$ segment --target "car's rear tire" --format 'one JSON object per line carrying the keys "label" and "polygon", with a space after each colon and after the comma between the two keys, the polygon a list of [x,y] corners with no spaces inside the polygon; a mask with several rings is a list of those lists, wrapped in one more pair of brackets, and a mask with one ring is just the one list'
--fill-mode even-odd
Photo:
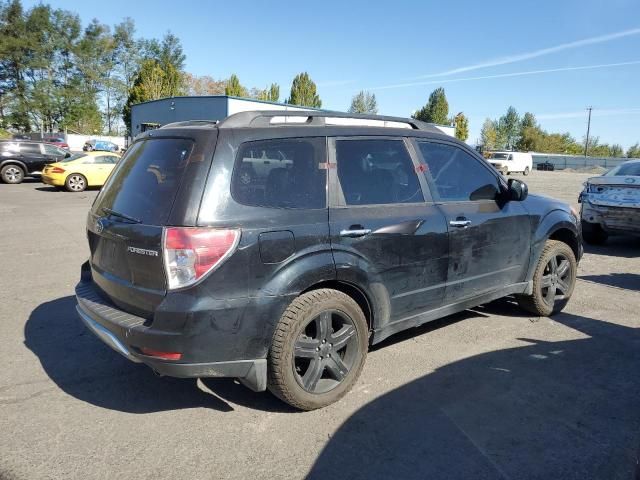
{"label": "car's rear tire", "polygon": [[13,164],[9,164],[4,166],[0,171],[0,177],[4,183],[11,184],[19,184],[24,180],[25,174],[24,170],[18,165]]}
{"label": "car's rear tire", "polygon": [[85,176],[81,174],[74,173],[67,176],[65,183],[65,187],[67,191],[72,192],[81,192],[87,189],[87,180]]}
{"label": "car's rear tire", "polygon": [[607,233],[600,224],[595,224],[583,221],[582,222],[582,232],[584,241],[589,244],[596,245],[601,245],[605,243],[608,237]]}
{"label": "car's rear tire", "polygon": [[526,167],[523,173],[523,175],[527,176],[528,174],[529,176],[530,171],[529,167]]}
{"label": "car's rear tire", "polygon": [[331,289],[318,289],[306,293],[296,298],[283,313],[275,330],[268,358],[268,388],[277,397],[296,408],[303,410],[311,410],[324,407],[337,401],[345,395],[357,381],[366,359],[369,329],[363,311],[351,297],[339,291]]}
{"label": "car's rear tire", "polygon": [[522,308],[538,316],[548,316],[560,312],[567,304],[574,290],[577,270],[577,262],[573,251],[570,246],[563,242],[554,240],[547,240],[533,275],[533,291],[531,295],[520,295],[516,297],[519,304]]}

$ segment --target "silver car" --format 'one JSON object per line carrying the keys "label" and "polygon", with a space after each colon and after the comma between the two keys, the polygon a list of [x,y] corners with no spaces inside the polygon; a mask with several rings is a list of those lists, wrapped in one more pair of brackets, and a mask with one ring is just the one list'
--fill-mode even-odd
{"label": "silver car", "polygon": [[635,234],[640,235],[640,160],[632,160],[623,163],[601,176],[589,178],[585,184],[585,189],[580,193],[579,201],[582,205],[581,210],[581,217],[584,241],[593,244],[603,244],[610,234]]}

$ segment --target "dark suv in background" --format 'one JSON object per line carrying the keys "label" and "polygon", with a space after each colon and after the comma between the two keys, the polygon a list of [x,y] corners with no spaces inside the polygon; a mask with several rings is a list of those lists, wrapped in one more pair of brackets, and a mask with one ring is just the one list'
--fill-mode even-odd
{"label": "dark suv in background", "polygon": [[142,134],[133,143],[94,202],[86,224],[91,257],[81,268],[81,280],[76,289],[78,311],[85,324],[110,346],[134,362],[142,362],[161,374],[180,377],[235,376],[255,391],[268,390],[299,409],[315,409],[336,401],[354,385],[363,367],[368,347],[402,330],[512,294],[523,308],[537,315],[550,315],[563,309],[572,294],[582,248],[580,224],[575,211],[560,201],[528,194],[526,184],[512,178],[508,182],[471,148],[426,124],[409,119],[314,112],[279,112],[242,112],[217,123],[183,122]]}
{"label": "dark suv in background", "polygon": [[68,151],[51,144],[40,142],[20,140],[9,140],[5,141],[0,141],[0,179],[5,183],[14,184],[21,183],[26,176],[40,176],[45,165],[63,160],[71,155]]}

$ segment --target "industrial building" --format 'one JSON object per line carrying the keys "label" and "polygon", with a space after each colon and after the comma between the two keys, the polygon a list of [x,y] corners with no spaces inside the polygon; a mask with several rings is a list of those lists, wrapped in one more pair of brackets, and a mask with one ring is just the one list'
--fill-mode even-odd
{"label": "industrial building", "polygon": [[196,120],[221,120],[228,116],[242,111],[265,110],[318,110],[310,107],[299,107],[277,103],[223,95],[214,96],[186,96],[165,98],[132,105],[131,110],[131,136],[133,137],[147,130],[154,129],[166,124],[179,121]]}

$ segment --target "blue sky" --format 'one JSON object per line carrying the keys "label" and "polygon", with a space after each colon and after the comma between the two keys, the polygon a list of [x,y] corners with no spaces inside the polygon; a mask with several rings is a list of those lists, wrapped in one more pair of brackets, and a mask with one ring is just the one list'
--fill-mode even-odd
{"label": "blue sky", "polygon": [[[186,68],[190,73],[224,78],[235,72],[247,87],[264,87],[273,82],[281,84],[281,99],[287,97],[293,76],[307,70],[318,86],[324,109],[347,110],[353,95],[363,88],[376,93],[381,114],[407,116],[426,103],[429,93],[439,85],[445,88],[452,114],[462,110],[470,119],[470,144],[476,140],[485,117],[497,118],[512,104],[521,113],[532,111],[546,130],[569,132],[580,140],[586,131],[586,106],[593,105],[592,132],[603,142],[622,144],[625,148],[640,140],[640,4],[639,0],[471,1],[333,1],[311,2],[297,1],[277,2],[133,1],[85,2],[58,0],[51,5],[77,12],[85,23],[94,17],[112,26],[126,16],[134,18],[139,36],[160,37],[169,29],[181,39],[187,57]],[[26,7],[40,2],[25,1]]]}

